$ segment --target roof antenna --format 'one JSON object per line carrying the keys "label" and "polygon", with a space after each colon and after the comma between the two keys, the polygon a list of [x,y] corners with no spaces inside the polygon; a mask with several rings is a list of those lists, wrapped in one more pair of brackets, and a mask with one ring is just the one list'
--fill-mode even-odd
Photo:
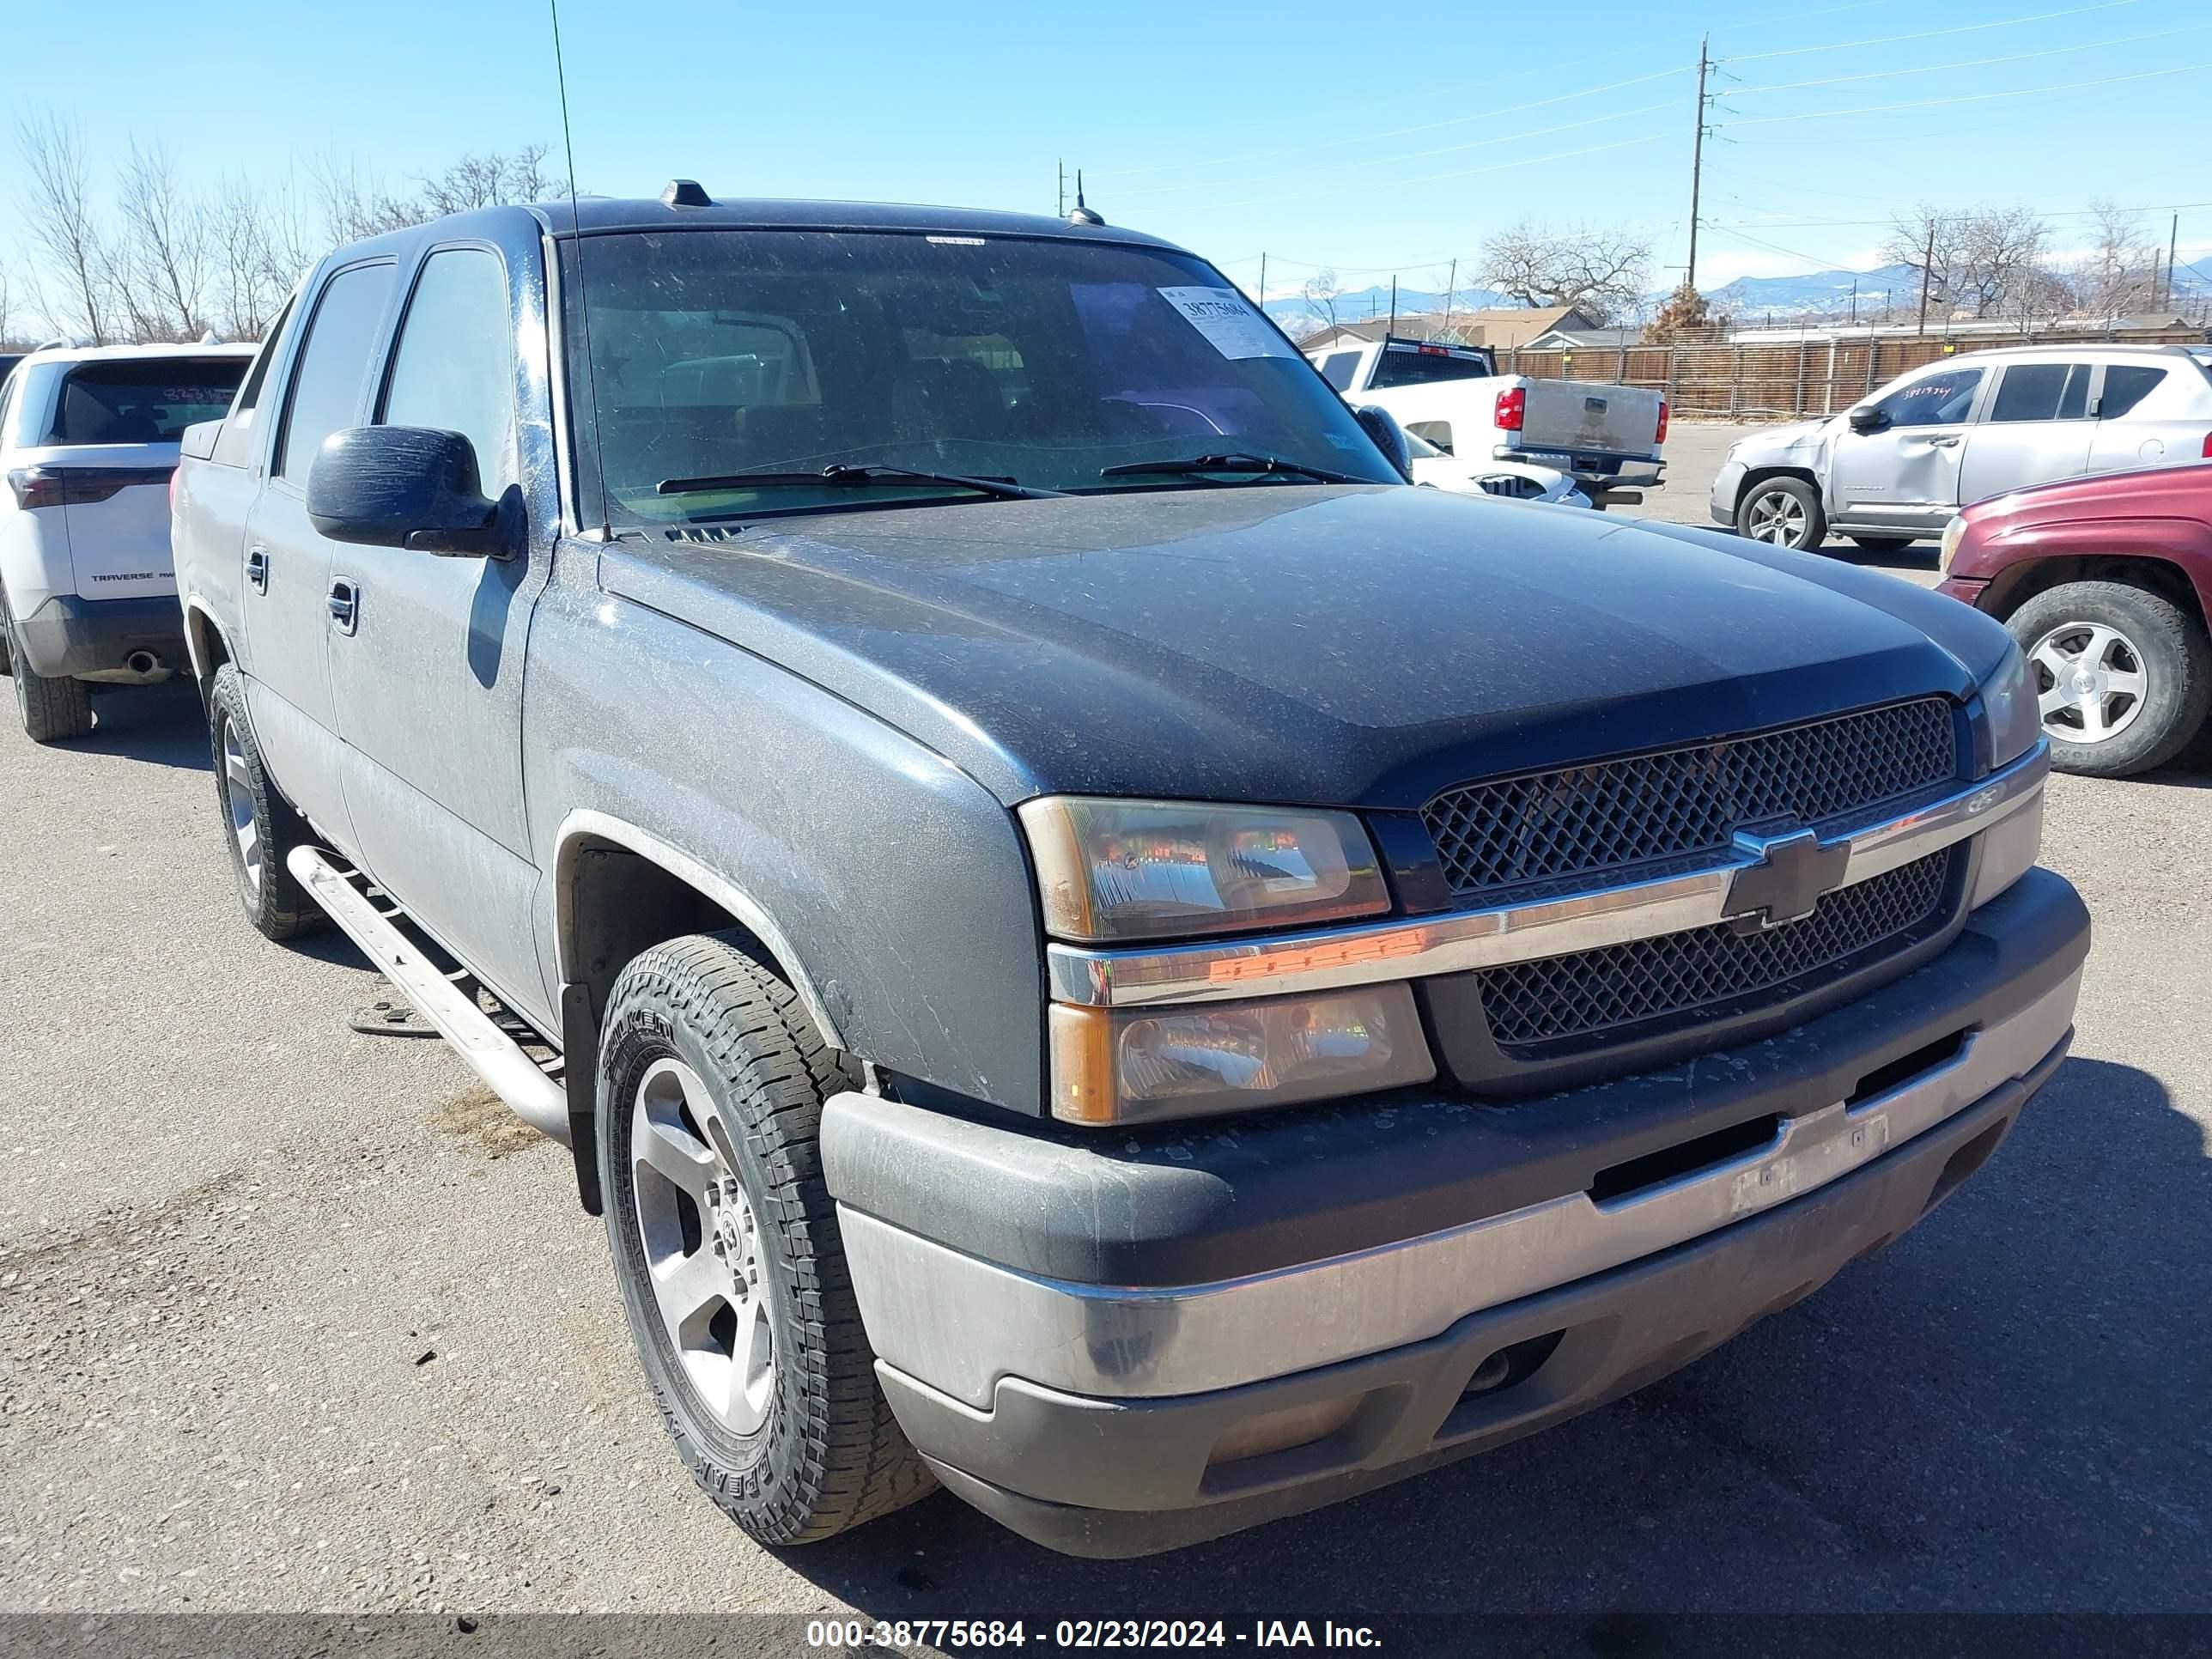
{"label": "roof antenna", "polygon": [[[575,246],[578,312],[586,382],[586,395],[588,404],[594,454],[594,473],[599,492],[599,540],[612,540],[599,427],[594,359],[591,348],[588,298],[585,274],[586,240],[582,233],[576,185],[576,174],[558,12],[558,0],[549,0],[567,167],[572,230]],[[555,239],[556,259],[558,255],[558,239]],[[580,515],[583,503],[576,503]]]}
{"label": "roof antenna", "polygon": [[1089,226],[1103,226],[1106,222],[1100,215],[1087,207],[1085,201],[1082,171],[1079,167],[1077,172],[1076,205],[1067,214],[1067,222],[1072,224]]}

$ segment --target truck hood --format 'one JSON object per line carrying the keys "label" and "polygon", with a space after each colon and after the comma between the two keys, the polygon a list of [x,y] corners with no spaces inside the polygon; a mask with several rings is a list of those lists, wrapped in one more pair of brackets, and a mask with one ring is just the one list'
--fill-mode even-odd
{"label": "truck hood", "polygon": [[1010,801],[1057,792],[1413,807],[1454,781],[1744,731],[1934,690],[1964,697],[2004,651],[2003,630],[1953,602],[1880,574],[1712,534],[1421,489],[1252,485],[773,519],[719,539],[655,535],[599,548],[601,586],[793,669],[912,735]]}

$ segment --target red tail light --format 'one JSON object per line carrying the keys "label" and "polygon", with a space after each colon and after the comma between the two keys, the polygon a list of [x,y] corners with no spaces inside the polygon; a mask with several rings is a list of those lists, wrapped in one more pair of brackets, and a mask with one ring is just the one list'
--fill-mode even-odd
{"label": "red tail light", "polygon": [[66,498],[66,480],[62,473],[48,469],[33,467],[11,471],[8,475],[8,481],[19,508],[27,509],[63,505]]}
{"label": "red tail light", "polygon": [[2203,445],[2201,453],[2203,459],[2212,459],[2212,433],[2208,433]]}
{"label": "red tail light", "polygon": [[[1654,441],[1655,447],[1663,444],[1668,434],[1669,418],[1669,406],[1663,398],[1659,404],[1656,433]],[[2212,437],[2208,437],[2208,444],[2212,444]]]}
{"label": "red tail light", "polygon": [[1526,396],[1525,388],[1516,386],[1502,392],[1496,398],[1494,424],[1499,430],[1521,431],[1524,424]]}

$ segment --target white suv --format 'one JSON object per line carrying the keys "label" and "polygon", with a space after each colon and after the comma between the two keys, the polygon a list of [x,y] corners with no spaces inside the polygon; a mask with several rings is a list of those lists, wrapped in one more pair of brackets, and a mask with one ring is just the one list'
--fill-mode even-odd
{"label": "white suv", "polygon": [[251,344],[41,349],[21,360],[0,389],[0,665],[11,673],[25,732],[42,744],[90,733],[90,684],[150,684],[187,663],[169,538],[168,488],[185,426],[223,416],[255,350]]}

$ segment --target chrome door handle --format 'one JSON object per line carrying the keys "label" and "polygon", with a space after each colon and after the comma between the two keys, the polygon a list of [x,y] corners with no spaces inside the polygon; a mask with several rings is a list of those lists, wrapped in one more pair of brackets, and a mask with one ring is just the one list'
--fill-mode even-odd
{"label": "chrome door handle", "polygon": [[268,581],[268,559],[265,547],[255,545],[249,550],[246,561],[246,576],[251,586],[258,592],[266,594]]}
{"label": "chrome door handle", "polygon": [[1956,447],[1961,440],[1956,435],[1929,440],[1931,447],[1948,448]]}
{"label": "chrome door handle", "polygon": [[338,579],[332,582],[327,599],[328,609],[340,632],[350,635],[356,632],[358,617],[359,589],[356,583],[347,579]]}

